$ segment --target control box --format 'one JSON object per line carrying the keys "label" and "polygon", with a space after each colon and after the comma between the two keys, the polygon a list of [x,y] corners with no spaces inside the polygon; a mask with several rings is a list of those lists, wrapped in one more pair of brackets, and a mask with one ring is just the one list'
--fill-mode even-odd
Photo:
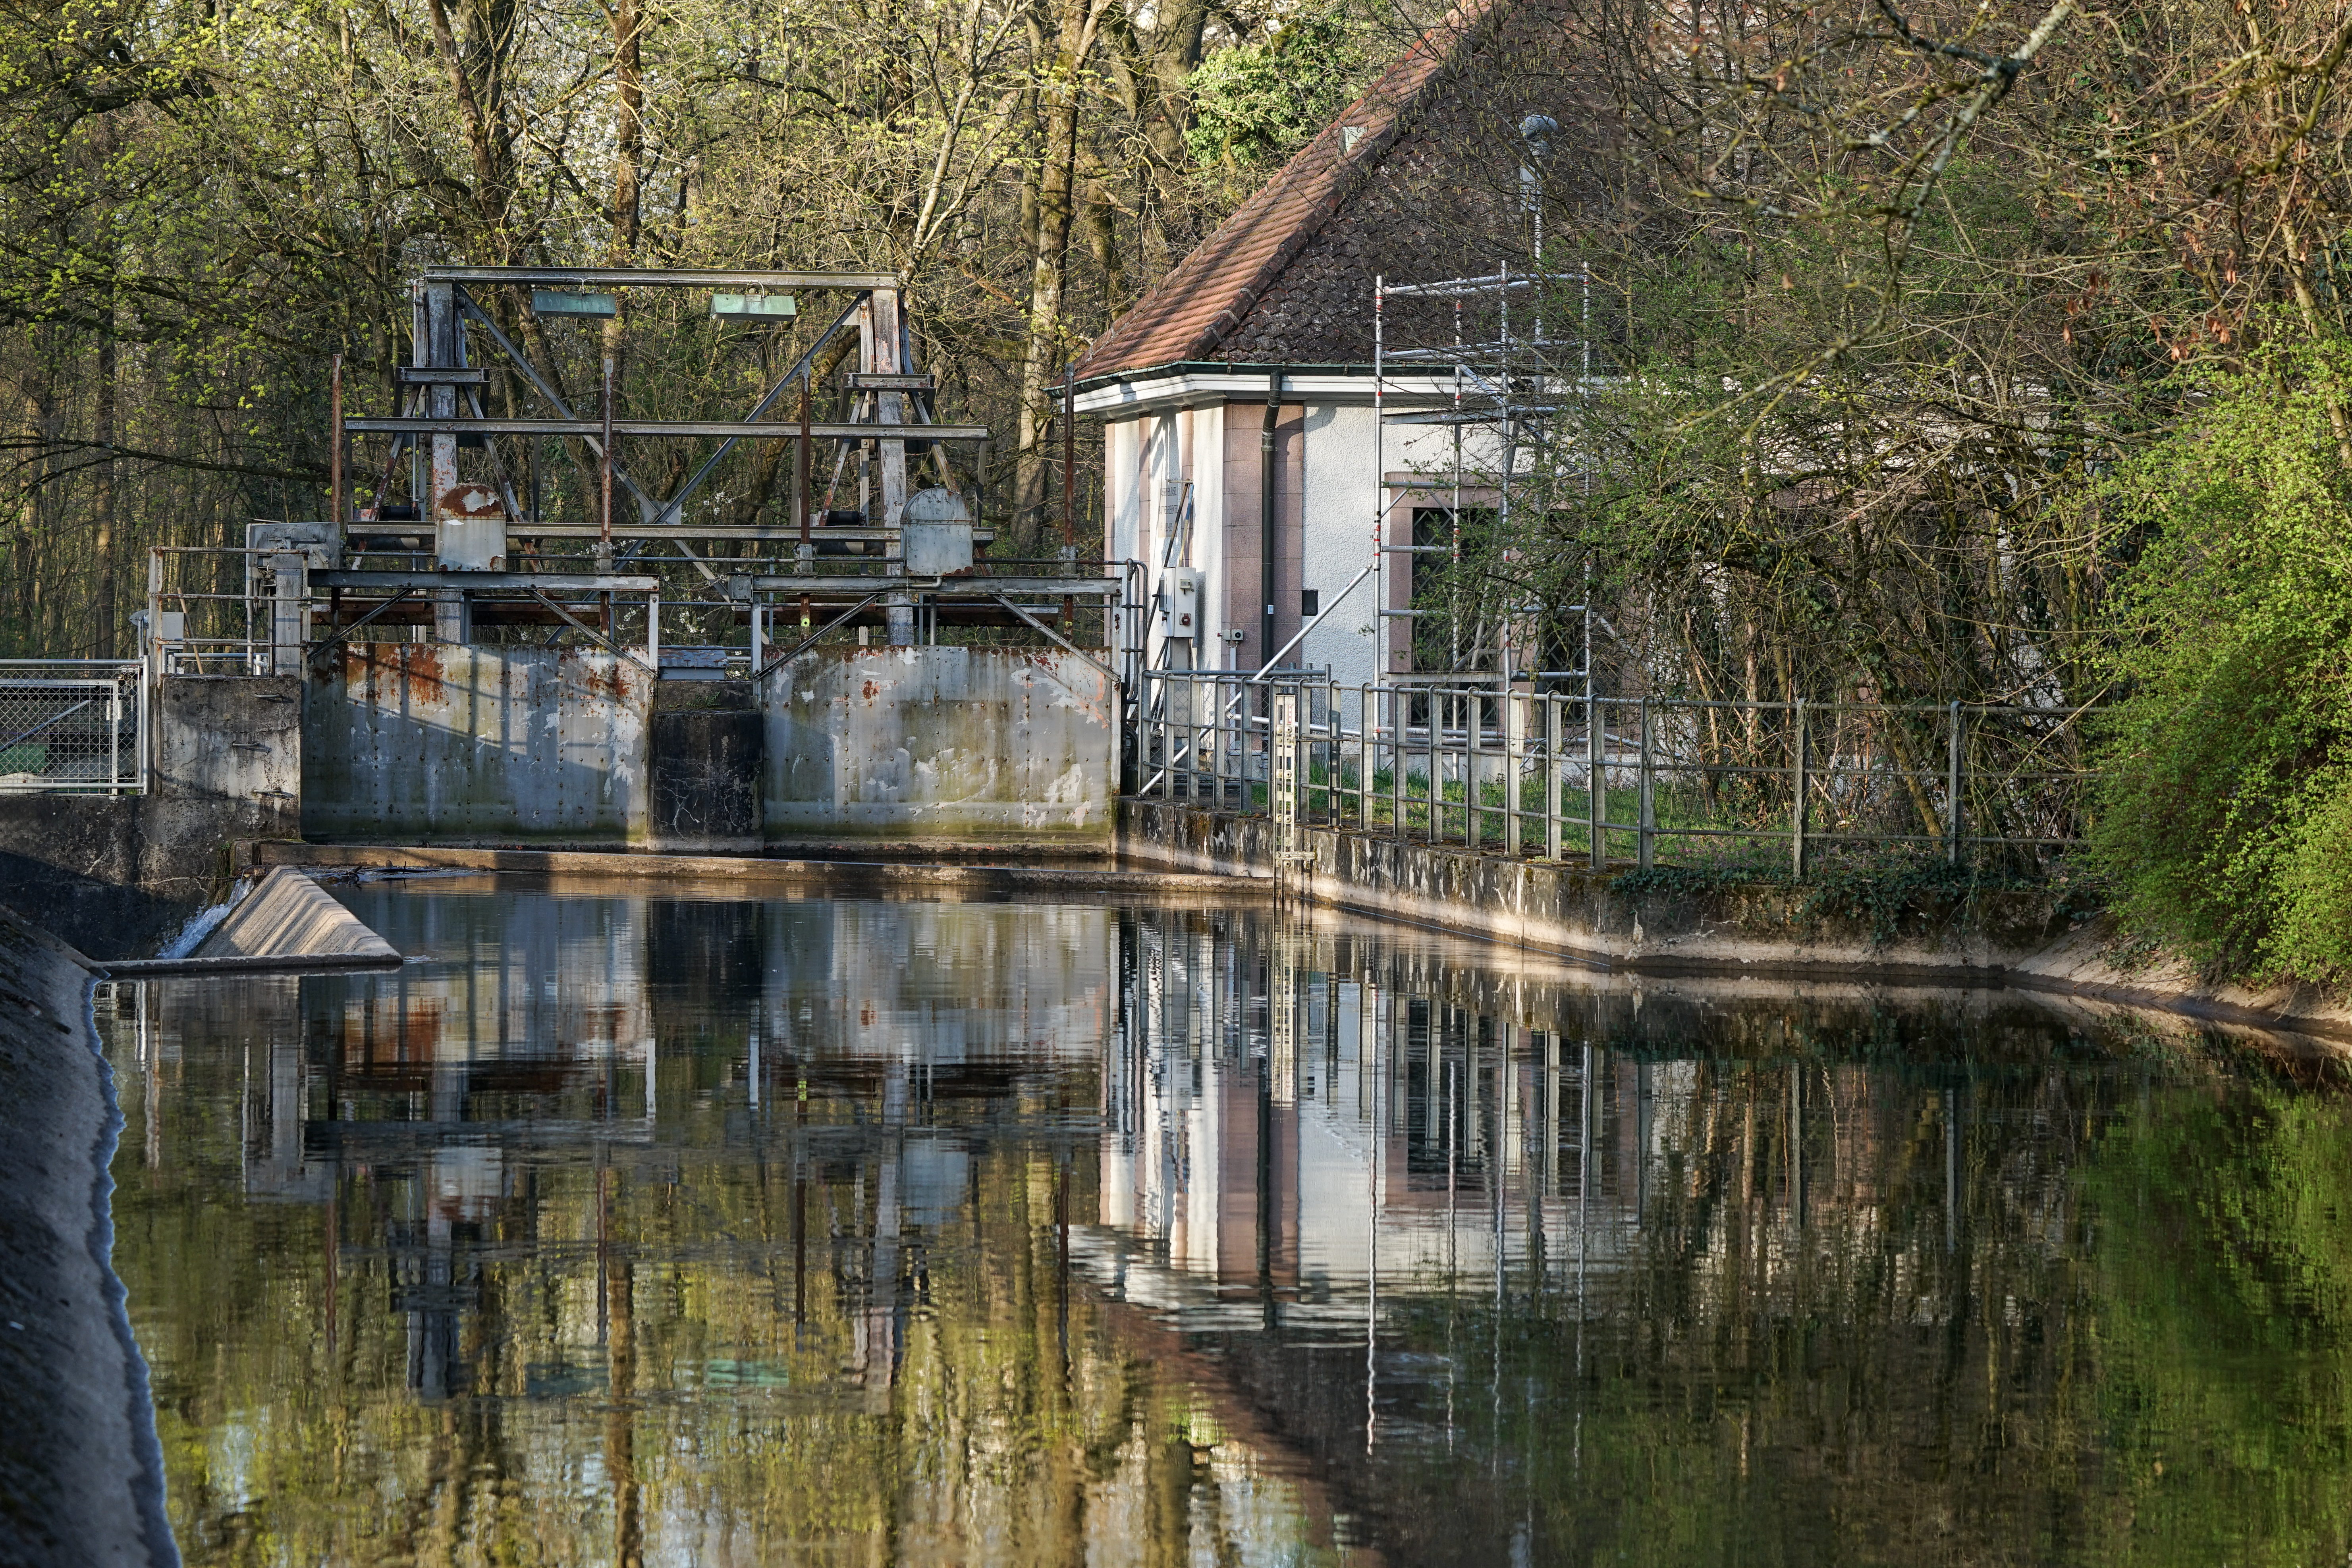
{"label": "control box", "polygon": [[1158,630],[1162,639],[1189,640],[1197,637],[1200,619],[1201,573],[1190,568],[1172,568],[1164,574],[1160,600]]}

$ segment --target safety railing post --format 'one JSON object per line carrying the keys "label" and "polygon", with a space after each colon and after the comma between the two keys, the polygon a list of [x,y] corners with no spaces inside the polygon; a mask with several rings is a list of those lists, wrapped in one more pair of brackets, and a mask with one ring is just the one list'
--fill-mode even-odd
{"label": "safety railing post", "polygon": [[1808,706],[1805,698],[1795,699],[1792,730],[1793,752],[1792,766],[1791,847],[1793,877],[1801,880],[1806,874],[1808,864],[1807,831],[1809,808]]}
{"label": "safety railing post", "polygon": [[1566,781],[1563,707],[1557,693],[1546,696],[1546,758],[1544,766],[1546,858],[1554,862],[1563,859],[1562,795]]}
{"label": "safety railing post", "polygon": [[1588,691],[1587,703],[1589,863],[1592,869],[1605,869],[1607,856],[1607,822],[1606,735],[1601,700]]}
{"label": "safety railing post", "polygon": [[1439,805],[1441,800],[1440,764],[1442,739],[1441,698],[1438,688],[1427,688],[1425,732],[1427,757],[1425,828],[1428,842],[1433,845],[1439,842],[1441,831]]}
{"label": "safety railing post", "polygon": [[1172,744],[1172,697],[1168,678],[1163,675],[1154,679],[1158,695],[1158,721],[1160,793],[1163,799],[1174,799],[1174,779],[1176,761]]}
{"label": "safety railing post", "polygon": [[1373,798],[1377,755],[1374,721],[1375,708],[1375,688],[1368,683],[1360,688],[1358,811],[1359,827],[1368,833],[1374,826]]}
{"label": "safety railing post", "polygon": [[1184,685],[1186,694],[1185,733],[1187,795],[1197,806],[1204,792],[1203,750],[1206,741],[1202,715],[1200,705],[1202,684],[1198,675],[1187,676]]}
{"label": "safety railing post", "polygon": [[1654,739],[1652,706],[1648,696],[1640,700],[1639,716],[1640,731],[1638,838],[1638,865],[1644,870],[1654,866],[1655,831]]}
{"label": "safety railing post", "polygon": [[1523,835],[1521,790],[1526,750],[1525,694],[1513,690],[1504,692],[1505,807],[1505,853],[1515,859],[1521,856]]}
{"label": "safety railing post", "polygon": [[1486,759],[1483,740],[1484,698],[1474,691],[1465,700],[1465,847],[1477,850],[1484,846],[1483,769]]}
{"label": "safety railing post", "polygon": [[1401,841],[1406,834],[1406,787],[1409,761],[1406,748],[1409,705],[1404,688],[1391,686],[1388,689],[1389,731],[1390,736],[1391,836]]}
{"label": "safety railing post", "polygon": [[1292,687],[1298,714],[1297,769],[1299,791],[1298,818],[1302,826],[1314,823],[1312,783],[1316,743],[1316,729],[1312,686],[1299,679]]}
{"label": "safety railing post", "polygon": [[1223,805],[1223,676],[1213,673],[1208,681],[1211,706],[1203,729],[1203,743],[1209,748],[1205,767],[1206,781],[1213,809],[1221,810]]}
{"label": "safety railing post", "polygon": [[1948,727],[1948,817],[1946,832],[1948,862],[1957,867],[1963,859],[1963,787],[1964,743],[1962,705],[1956,700],[1949,704]]}
{"label": "safety railing post", "polygon": [[[1328,826],[1330,791],[1336,783],[1330,771],[1328,742],[1329,715],[1327,710],[1320,727],[1315,721],[1316,701],[1320,693],[1321,683],[1302,682],[1300,687],[1302,712],[1306,721],[1302,740],[1307,754],[1304,764],[1305,776],[1311,781],[1316,759],[1320,754],[1325,763],[1325,784],[1321,797],[1325,806],[1321,812],[1310,812],[1307,819],[1318,826]],[[1310,807],[1314,797],[1309,796]]]}
{"label": "safety railing post", "polygon": [[1344,732],[1339,684],[1327,676],[1325,682],[1327,718],[1326,752],[1330,784],[1326,797],[1328,825],[1335,829],[1343,826],[1346,819],[1343,803]]}

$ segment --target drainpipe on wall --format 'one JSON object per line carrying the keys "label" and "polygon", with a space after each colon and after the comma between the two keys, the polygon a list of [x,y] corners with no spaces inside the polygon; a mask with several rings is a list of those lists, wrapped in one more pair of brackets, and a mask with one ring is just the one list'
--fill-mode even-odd
{"label": "drainpipe on wall", "polygon": [[1270,372],[1261,443],[1261,509],[1262,600],[1263,605],[1261,659],[1270,659],[1276,646],[1276,609],[1277,531],[1276,528],[1276,439],[1283,371],[1278,365]]}

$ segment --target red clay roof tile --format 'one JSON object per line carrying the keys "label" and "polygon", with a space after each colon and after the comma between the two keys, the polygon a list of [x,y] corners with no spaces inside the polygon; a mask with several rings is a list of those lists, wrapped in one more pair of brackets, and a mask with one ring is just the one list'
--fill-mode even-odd
{"label": "red clay roof tile", "polygon": [[[1075,373],[1081,381],[1193,360],[1236,357],[1229,350],[1243,347],[1244,325],[1270,311],[1278,321],[1297,289],[1274,285],[1390,152],[1430,90],[1463,56],[1467,43],[1503,0],[1464,0],[1444,22],[1427,31],[1366,93],[1288,162],[1273,178],[1110,326],[1080,360]],[[1316,288],[1297,301],[1301,309],[1314,313],[1326,291]],[[1362,129],[1353,149],[1344,148],[1344,129]],[[1360,242],[1341,246],[1348,259],[1361,255]],[[1289,323],[1329,326],[1328,307],[1314,323]]]}

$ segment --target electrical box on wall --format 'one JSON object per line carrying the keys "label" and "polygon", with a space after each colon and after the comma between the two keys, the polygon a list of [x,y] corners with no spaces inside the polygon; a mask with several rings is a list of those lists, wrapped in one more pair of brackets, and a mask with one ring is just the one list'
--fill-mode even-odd
{"label": "electrical box on wall", "polygon": [[1160,600],[1159,634],[1165,639],[1189,640],[1196,637],[1199,624],[1200,573],[1189,568],[1175,568],[1166,574]]}

